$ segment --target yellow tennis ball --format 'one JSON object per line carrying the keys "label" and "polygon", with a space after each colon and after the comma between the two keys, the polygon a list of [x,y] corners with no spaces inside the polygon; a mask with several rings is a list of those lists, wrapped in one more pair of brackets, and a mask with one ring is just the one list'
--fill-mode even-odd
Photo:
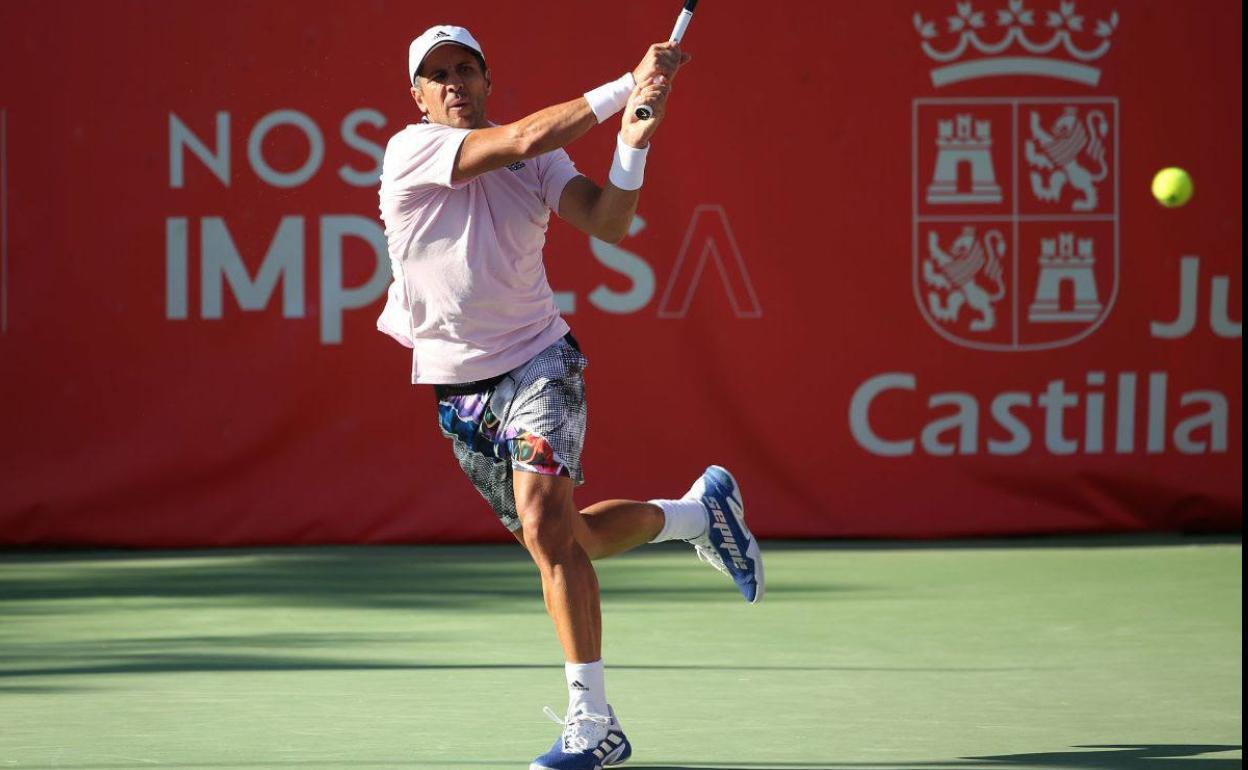
{"label": "yellow tennis ball", "polygon": [[1155,198],[1165,207],[1178,207],[1188,203],[1194,192],[1193,182],[1189,174],[1183,169],[1176,167],[1167,167],[1157,172],[1153,179],[1151,189]]}

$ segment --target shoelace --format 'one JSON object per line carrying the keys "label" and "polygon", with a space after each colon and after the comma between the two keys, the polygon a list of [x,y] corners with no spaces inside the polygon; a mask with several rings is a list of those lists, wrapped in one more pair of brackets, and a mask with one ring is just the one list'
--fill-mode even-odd
{"label": "shoelace", "polygon": [[558,716],[550,707],[546,706],[542,708],[544,714],[555,723],[563,725],[562,743],[565,750],[584,751],[597,746],[598,742],[602,739],[601,730],[596,728],[609,727],[611,720],[609,716],[581,713],[574,715],[570,715],[565,719]]}
{"label": "shoelace", "polygon": [[722,559],[713,549],[700,545],[695,545],[695,550],[700,560],[709,564],[722,573],[731,577],[731,574],[726,567]]}

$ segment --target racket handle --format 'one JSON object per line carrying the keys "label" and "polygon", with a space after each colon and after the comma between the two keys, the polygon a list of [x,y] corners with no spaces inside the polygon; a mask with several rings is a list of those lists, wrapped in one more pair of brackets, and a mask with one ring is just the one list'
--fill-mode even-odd
{"label": "racket handle", "polygon": [[[679,43],[682,39],[692,19],[697,0],[685,0],[684,6],[679,14],[669,41]],[[635,109],[635,117],[640,120],[648,120],[653,117],[652,112],[648,106],[641,106]]]}
{"label": "racket handle", "polygon": [[686,31],[694,14],[689,9],[683,9],[679,15],[670,38],[671,42],[680,43]]}

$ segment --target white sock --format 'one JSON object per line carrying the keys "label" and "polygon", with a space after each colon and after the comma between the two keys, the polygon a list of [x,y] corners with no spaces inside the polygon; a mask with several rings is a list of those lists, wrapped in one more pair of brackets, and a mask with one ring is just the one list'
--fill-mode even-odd
{"label": "white sock", "polygon": [[690,540],[704,535],[709,529],[709,517],[705,506],[698,500],[680,499],[682,500],[649,500],[650,503],[661,508],[665,515],[665,521],[662,529],[651,542],[661,542],[669,540]]}
{"label": "white sock", "polygon": [[603,660],[588,663],[579,663],[565,662],[565,672],[569,693],[569,714],[580,712],[606,716],[609,712],[605,693]]}

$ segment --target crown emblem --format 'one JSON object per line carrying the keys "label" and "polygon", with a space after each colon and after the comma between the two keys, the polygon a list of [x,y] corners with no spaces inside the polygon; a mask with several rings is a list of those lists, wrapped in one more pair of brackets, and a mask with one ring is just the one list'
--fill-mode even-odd
{"label": "crown emblem", "polygon": [[937,87],[984,77],[1022,75],[1049,77],[1094,86],[1100,82],[1101,70],[1092,64],[1107,53],[1119,21],[1117,11],[1111,11],[1108,18],[1096,20],[1089,28],[1084,16],[1078,13],[1074,0],[1061,0],[1056,10],[1045,10],[1043,26],[1038,21],[1041,12],[1027,6],[1027,0],[1008,0],[1007,6],[995,9],[995,24],[990,27],[985,11],[976,9],[973,0],[955,2],[956,14],[947,17],[943,34],[936,20],[927,20],[917,11],[912,19],[920,37],[922,51],[937,64],[931,71],[932,84]]}

